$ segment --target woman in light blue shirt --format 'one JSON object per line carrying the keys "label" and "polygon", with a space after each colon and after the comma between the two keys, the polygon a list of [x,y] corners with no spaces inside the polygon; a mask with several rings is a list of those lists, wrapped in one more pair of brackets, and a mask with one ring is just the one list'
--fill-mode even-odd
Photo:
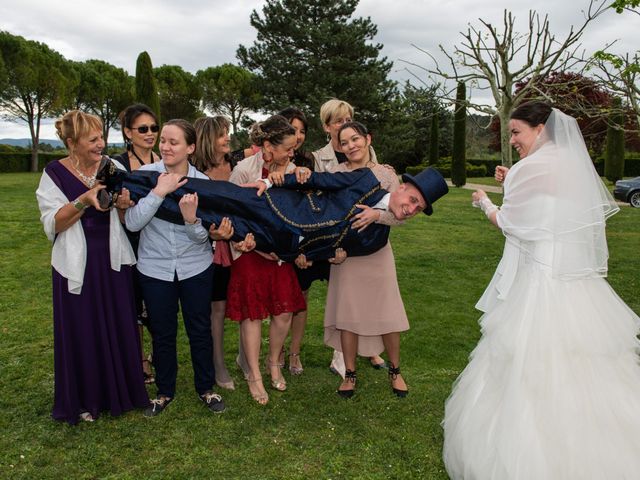
{"label": "woman in light blue shirt", "polygon": [[[212,255],[208,232],[194,215],[185,218],[184,225],[171,224],[154,216],[166,195],[173,192],[186,183],[186,177],[207,178],[188,162],[195,149],[196,134],[192,125],[183,120],[172,120],[164,124],[160,138],[160,150],[162,161],[143,166],[141,170],[161,171],[156,187],[136,205],[128,209],[125,216],[126,226],[130,231],[141,231],[138,255],[138,268],[144,301],[149,313],[154,355],[153,361],[156,372],[157,395],[144,415],[155,416],[162,412],[175,396],[177,369],[177,357],[176,344],[178,307],[180,306],[189,339],[194,376],[195,388],[200,398],[211,411],[218,412],[224,410],[224,404],[220,396],[212,392],[215,376],[212,355],[213,350],[210,326],[210,298],[212,275]],[[180,205],[194,202],[193,195],[184,195]]]}

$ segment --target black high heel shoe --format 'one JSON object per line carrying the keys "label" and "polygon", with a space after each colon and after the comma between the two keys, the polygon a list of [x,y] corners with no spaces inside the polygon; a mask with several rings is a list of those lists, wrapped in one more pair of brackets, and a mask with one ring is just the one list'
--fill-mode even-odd
{"label": "black high heel shoe", "polygon": [[356,371],[349,370],[347,369],[345,373],[345,380],[353,384],[354,388],[349,390],[342,390],[338,389],[337,392],[341,397],[347,399],[351,398],[354,394],[355,390],[356,375]]}
{"label": "black high heel shoe", "polygon": [[[400,367],[396,367],[390,362],[388,372],[389,378],[392,382],[397,379],[397,375],[401,374]],[[393,382],[392,385],[392,390],[395,395],[399,398],[405,398],[408,394],[408,390],[404,390],[398,389],[393,387]]]}

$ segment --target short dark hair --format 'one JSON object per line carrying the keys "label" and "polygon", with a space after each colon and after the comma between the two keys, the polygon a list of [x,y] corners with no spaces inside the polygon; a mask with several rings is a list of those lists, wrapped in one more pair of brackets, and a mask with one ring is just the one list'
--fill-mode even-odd
{"label": "short dark hair", "polygon": [[338,132],[338,141],[340,138],[341,132],[349,128],[355,130],[359,134],[363,136],[369,135],[369,132],[365,125],[359,122],[355,121],[351,121],[343,124]]}
{"label": "short dark hair", "polygon": [[130,140],[126,135],[124,129],[127,128],[131,129],[134,122],[140,115],[147,114],[151,116],[157,124],[158,123],[158,119],[156,115],[149,106],[141,103],[133,104],[125,108],[119,115],[119,120],[124,142],[128,147],[131,142]]}
{"label": "short dark hair", "polygon": [[538,100],[533,100],[520,104],[512,113],[510,117],[511,119],[523,121],[531,127],[535,127],[541,124],[545,124],[552,111],[551,105],[546,102]]}
{"label": "short dark hair", "polygon": [[277,113],[284,117],[291,123],[295,119],[299,120],[303,125],[306,131],[308,128],[308,123],[305,114],[299,109],[295,107],[288,107]]}

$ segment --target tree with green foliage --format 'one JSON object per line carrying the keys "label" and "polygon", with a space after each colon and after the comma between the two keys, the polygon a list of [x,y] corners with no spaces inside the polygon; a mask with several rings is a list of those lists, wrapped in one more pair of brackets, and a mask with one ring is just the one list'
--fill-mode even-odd
{"label": "tree with green foliage", "polygon": [[607,131],[606,142],[605,167],[604,170],[605,176],[609,181],[614,182],[621,179],[624,173],[624,116],[621,107],[621,99],[618,97],[614,97],[609,124]]}
{"label": "tree with green foliage", "polygon": [[101,118],[103,123],[103,133],[105,144],[108,142],[109,132],[111,128],[118,125],[118,115],[125,107],[133,103],[133,91],[134,87],[133,80],[126,71],[101,60],[89,60],[82,62],[74,64],[80,80],[77,92],[76,102],[78,107],[93,113]]}
{"label": "tree with green foliage", "polygon": [[4,117],[12,121],[22,121],[28,124],[31,138],[31,171],[38,171],[38,149],[40,129],[42,119],[58,115],[72,104],[73,92],[78,82],[77,76],[70,63],[61,55],[42,43],[26,40],[22,37],[12,35],[7,32],[0,32],[0,53],[6,74],[4,87],[0,92],[0,107]]}
{"label": "tree with green foliage", "polygon": [[135,88],[135,102],[146,104],[157,116],[159,123],[161,120],[161,114],[158,90],[154,74],[151,60],[149,55],[145,50],[138,55],[136,65]]}
{"label": "tree with green foliage", "polygon": [[429,150],[428,163],[430,165],[434,165],[438,163],[439,157],[440,146],[439,137],[439,116],[437,111],[434,111],[431,117]]}
{"label": "tree with green foliage", "polygon": [[454,125],[451,172],[451,179],[453,184],[457,187],[463,187],[466,183],[466,86],[463,82],[459,82],[457,88],[454,116]]}
{"label": "tree with green foliage", "polygon": [[156,80],[159,93],[160,108],[162,118],[167,119],[181,118],[192,122],[203,114],[199,107],[202,93],[194,75],[184,70],[180,66],[174,65],[164,65],[154,69],[154,76]]}
{"label": "tree with green foliage", "polygon": [[257,77],[246,69],[229,63],[201,70],[196,73],[196,80],[202,92],[202,100],[204,107],[213,112],[228,116],[231,122],[234,134],[238,132],[238,126],[246,112],[257,109],[261,98],[257,86]]}
{"label": "tree with green foliage", "polygon": [[237,56],[243,66],[259,76],[259,88],[264,97],[262,108],[265,112],[273,112],[289,105],[294,105],[306,112],[310,118],[317,118],[321,104],[333,97],[345,100],[355,107],[358,119],[374,130],[385,121],[380,112],[384,110],[383,105],[391,99],[394,89],[394,83],[386,78],[393,64],[384,57],[378,58],[383,45],[372,42],[377,33],[377,28],[370,18],[353,18],[359,0],[266,0],[261,16],[255,9],[251,14],[250,23],[257,31],[257,37],[251,47],[239,46]]}

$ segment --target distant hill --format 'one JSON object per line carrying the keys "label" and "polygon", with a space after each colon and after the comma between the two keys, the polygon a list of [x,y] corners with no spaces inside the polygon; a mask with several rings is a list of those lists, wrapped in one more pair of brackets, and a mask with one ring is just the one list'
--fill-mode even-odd
{"label": "distant hill", "polygon": [[[24,147],[28,147],[31,143],[31,139],[29,138],[11,139],[13,138],[0,138],[0,144],[15,146]],[[62,148],[64,147],[63,143],[59,140],[55,139],[40,139],[40,143],[45,143],[49,144],[55,148]]]}
{"label": "distant hill", "polygon": [[[31,144],[31,139],[27,138],[14,139],[10,138],[0,138],[0,144],[23,147],[26,148]],[[40,143],[50,144],[54,148],[64,148],[63,144],[60,140],[56,139],[40,139]],[[109,143],[108,147],[119,147],[124,148],[124,144],[122,142],[118,143]]]}

